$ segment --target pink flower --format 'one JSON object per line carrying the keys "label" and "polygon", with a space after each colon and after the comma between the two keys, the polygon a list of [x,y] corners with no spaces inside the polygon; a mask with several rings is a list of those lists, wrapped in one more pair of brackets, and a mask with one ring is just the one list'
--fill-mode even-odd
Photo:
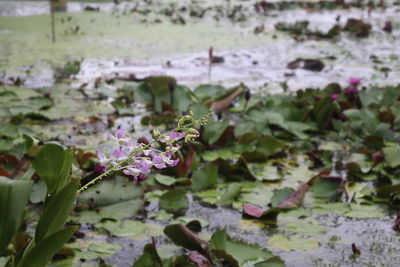
{"label": "pink flower", "polygon": [[337,94],[331,94],[330,97],[331,100],[337,100],[339,97],[339,95]]}
{"label": "pink flower", "polygon": [[99,149],[97,152],[97,157],[99,158],[100,162],[104,162],[108,160],[107,159],[102,149]]}
{"label": "pink flower", "polygon": [[126,157],[126,154],[119,148],[115,150],[112,153],[112,158],[113,156],[116,160]]}
{"label": "pink flower", "polygon": [[108,168],[98,163],[95,165],[95,172],[98,173],[103,173],[107,171],[108,169]]}
{"label": "pink flower", "polygon": [[147,179],[147,176],[143,174],[141,174],[136,178],[140,181],[144,181],[143,180]]}
{"label": "pink flower", "polygon": [[140,170],[136,168],[129,167],[123,170],[123,172],[124,174],[129,175],[134,177],[138,177],[136,176],[140,175]]}
{"label": "pink flower", "polygon": [[153,155],[152,162],[156,168],[161,169],[166,168],[167,166],[164,162],[162,157],[158,155]]}
{"label": "pink flower", "polygon": [[351,85],[353,87],[358,86],[356,85],[360,84],[361,80],[362,79],[358,78],[353,77],[348,80],[349,85]]}
{"label": "pink flower", "polygon": [[178,157],[177,159],[173,160],[173,162],[171,164],[172,167],[177,165],[179,162],[180,161]]}
{"label": "pink flower", "polygon": [[345,94],[348,95],[353,95],[358,93],[358,89],[355,87],[350,87],[346,89],[345,90]]}
{"label": "pink flower", "polygon": [[151,166],[144,160],[140,160],[135,162],[135,167],[140,170],[141,173],[146,174],[148,174],[152,171],[150,170]]}
{"label": "pink flower", "polygon": [[117,129],[116,134],[117,139],[120,139],[126,135],[125,131],[122,129]]}
{"label": "pink flower", "polygon": [[170,140],[174,140],[176,141],[181,139],[185,137],[185,133],[183,132],[170,132],[169,134],[169,138]]}

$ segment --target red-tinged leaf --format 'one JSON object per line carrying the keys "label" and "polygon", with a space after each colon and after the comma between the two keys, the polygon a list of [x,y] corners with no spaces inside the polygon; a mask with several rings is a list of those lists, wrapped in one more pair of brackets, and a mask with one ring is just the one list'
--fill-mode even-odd
{"label": "red-tinged leaf", "polygon": [[8,154],[5,155],[1,157],[0,158],[0,163],[9,163],[15,166],[15,167],[18,166],[19,162],[19,161],[15,156]]}
{"label": "red-tinged leaf", "polygon": [[195,158],[196,154],[195,150],[191,147],[187,155],[186,159],[182,160],[182,159],[180,160],[177,166],[177,172],[178,176],[182,177],[186,175],[188,171],[191,167]]}
{"label": "red-tinged leaf", "polygon": [[250,217],[260,218],[263,214],[265,211],[265,209],[261,208],[261,207],[250,204],[243,204],[243,212],[247,215],[252,216]]}
{"label": "red-tinged leaf", "polygon": [[245,204],[244,203],[243,208],[244,215],[255,218],[268,218],[266,217],[272,218],[278,214],[282,209],[280,208],[274,208],[264,209],[260,207],[250,204]]}
{"label": "red-tinged leaf", "polygon": [[197,265],[197,267],[210,267],[212,266],[210,262],[201,254],[197,251],[191,251],[188,255],[188,257],[190,260],[191,261]]}
{"label": "red-tinged leaf", "polygon": [[0,166],[0,176],[10,177],[10,173],[4,168]]}
{"label": "red-tinged leaf", "polygon": [[291,194],[290,194],[288,198],[284,200],[279,204],[278,208],[287,209],[291,209],[298,208],[302,203],[304,199],[305,194],[307,193],[310,187],[306,184],[301,184],[297,190]]}

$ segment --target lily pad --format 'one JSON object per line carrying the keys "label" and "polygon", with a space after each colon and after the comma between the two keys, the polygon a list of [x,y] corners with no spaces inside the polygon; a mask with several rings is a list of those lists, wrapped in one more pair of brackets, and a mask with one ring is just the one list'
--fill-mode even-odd
{"label": "lily pad", "polygon": [[276,248],[287,251],[294,250],[299,251],[303,251],[312,250],[318,248],[320,245],[319,241],[317,240],[308,239],[299,237],[290,237],[283,235],[277,234],[273,236],[272,236],[268,241],[270,245]]}

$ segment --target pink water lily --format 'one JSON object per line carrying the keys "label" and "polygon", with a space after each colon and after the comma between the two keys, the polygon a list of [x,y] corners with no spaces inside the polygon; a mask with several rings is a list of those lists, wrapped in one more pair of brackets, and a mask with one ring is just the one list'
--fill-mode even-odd
{"label": "pink water lily", "polygon": [[331,94],[330,97],[331,100],[337,100],[339,98],[339,94]]}
{"label": "pink water lily", "polygon": [[355,87],[360,84],[361,80],[362,79],[358,78],[353,77],[349,79],[348,82],[350,86]]}

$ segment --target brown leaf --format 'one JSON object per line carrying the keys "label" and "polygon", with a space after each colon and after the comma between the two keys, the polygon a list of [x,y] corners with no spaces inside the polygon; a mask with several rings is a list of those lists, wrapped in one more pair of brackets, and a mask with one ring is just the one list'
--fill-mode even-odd
{"label": "brown leaf", "polygon": [[291,194],[290,194],[288,198],[280,202],[281,203],[277,206],[280,208],[285,209],[291,209],[298,208],[302,203],[304,199],[305,194],[307,193],[310,187],[308,184],[301,184],[297,190]]}
{"label": "brown leaf", "polygon": [[230,105],[231,105],[235,98],[244,92],[244,87],[240,86],[234,92],[223,99],[213,102],[211,106],[211,109],[215,111],[222,111],[228,109]]}
{"label": "brown leaf", "polygon": [[250,204],[243,204],[243,212],[248,215],[252,217],[259,218],[262,216],[265,210],[266,209],[261,208],[261,207]]}

